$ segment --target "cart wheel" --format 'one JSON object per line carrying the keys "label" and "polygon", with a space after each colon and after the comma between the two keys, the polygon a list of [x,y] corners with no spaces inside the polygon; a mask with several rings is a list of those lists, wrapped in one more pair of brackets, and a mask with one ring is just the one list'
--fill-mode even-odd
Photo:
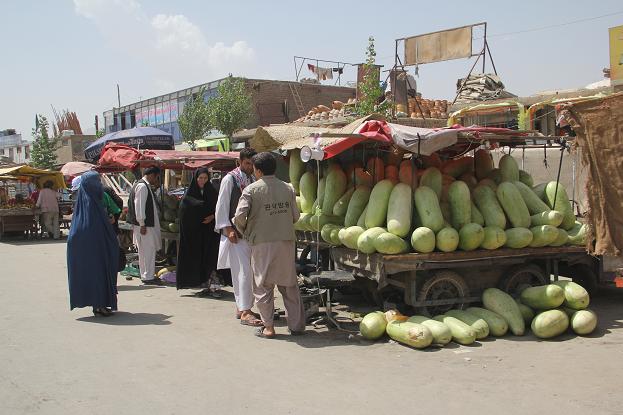
{"label": "cart wheel", "polygon": [[[439,270],[434,273],[434,275],[426,280],[419,291],[417,301],[421,301],[457,299],[469,297],[470,293],[469,289],[463,277],[454,271],[446,270]],[[458,302],[454,304],[419,307],[421,313],[432,316],[445,313],[447,311],[454,308],[462,309],[469,303],[465,302]]]}
{"label": "cart wheel", "polygon": [[597,286],[597,277],[595,272],[590,266],[583,264],[579,264],[571,267],[571,274],[572,280],[586,289],[589,294],[593,293]]}
{"label": "cart wheel", "polygon": [[545,275],[544,271],[537,264],[522,264],[508,269],[503,277],[499,280],[498,288],[508,293],[515,298],[519,297],[522,287],[527,285],[532,286],[545,285],[548,279]]}

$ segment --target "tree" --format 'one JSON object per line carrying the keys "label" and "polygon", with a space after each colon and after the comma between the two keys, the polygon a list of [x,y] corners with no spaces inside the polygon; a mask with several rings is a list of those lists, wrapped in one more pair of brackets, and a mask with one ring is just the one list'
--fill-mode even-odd
{"label": "tree", "polygon": [[97,130],[95,135],[96,139],[97,139],[105,135],[106,135],[105,129],[101,129]]}
{"label": "tree", "polygon": [[232,135],[243,127],[250,118],[252,114],[253,106],[252,98],[246,88],[244,79],[240,78],[236,78],[231,75],[219,84],[218,91],[218,95],[207,102],[208,110],[213,127],[221,132],[231,140]]}
{"label": "tree", "polygon": [[198,93],[194,95],[186,102],[182,113],[178,118],[179,127],[184,141],[188,143],[193,151],[195,148],[195,141],[204,138],[213,127],[208,110],[208,107],[204,100],[205,88],[202,87]]}
{"label": "tree", "polygon": [[36,115],[36,124],[32,131],[32,135],[34,140],[31,155],[31,160],[30,164],[37,168],[50,169],[54,167],[57,163],[57,158],[56,151],[58,147],[58,138],[54,137],[49,137],[48,132],[48,128],[49,124],[45,116],[40,115]]}
{"label": "tree", "polygon": [[357,111],[361,116],[365,116],[375,112],[384,113],[388,108],[389,103],[385,101],[382,105],[377,105],[377,100],[383,95],[383,91],[380,85],[379,75],[379,71],[376,65],[375,39],[371,35],[368,40],[368,46],[366,50],[366,62],[363,66],[364,76],[362,81],[358,86],[360,94],[357,105]]}

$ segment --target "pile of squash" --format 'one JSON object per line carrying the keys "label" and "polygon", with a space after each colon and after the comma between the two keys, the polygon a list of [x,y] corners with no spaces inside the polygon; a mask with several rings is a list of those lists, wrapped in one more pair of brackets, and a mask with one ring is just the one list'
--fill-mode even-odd
{"label": "pile of squash", "polygon": [[505,336],[509,331],[515,336],[523,336],[528,326],[536,337],[544,339],[551,339],[561,335],[571,329],[576,335],[588,335],[594,331],[597,326],[597,315],[592,311],[587,309],[590,301],[589,295],[584,288],[574,282],[565,280],[542,286],[524,287],[519,299],[514,299],[508,294],[496,288],[485,289],[482,296],[483,307],[471,307],[464,310],[450,310],[443,314],[432,317],[420,316],[407,317],[395,310],[369,313],[360,322],[360,333],[365,339],[375,340],[380,338],[386,333],[392,339],[400,343],[419,349],[434,345],[443,346],[452,341],[465,346],[490,336],[498,337]]}

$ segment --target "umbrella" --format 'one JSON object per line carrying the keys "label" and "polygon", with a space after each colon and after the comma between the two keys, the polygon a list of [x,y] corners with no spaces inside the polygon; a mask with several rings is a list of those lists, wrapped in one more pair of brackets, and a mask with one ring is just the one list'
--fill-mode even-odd
{"label": "umbrella", "polygon": [[174,149],[174,140],[171,134],[159,129],[151,127],[134,127],[134,128],[106,134],[95,141],[85,149],[85,158],[95,162],[99,159],[102,148],[109,142],[126,145],[131,147],[143,149],[151,149],[170,150]]}
{"label": "umbrella", "polygon": [[60,171],[65,176],[78,176],[88,171],[92,170],[94,166],[92,164],[84,162],[79,162],[73,161],[75,162],[69,162],[64,165],[63,166]]}

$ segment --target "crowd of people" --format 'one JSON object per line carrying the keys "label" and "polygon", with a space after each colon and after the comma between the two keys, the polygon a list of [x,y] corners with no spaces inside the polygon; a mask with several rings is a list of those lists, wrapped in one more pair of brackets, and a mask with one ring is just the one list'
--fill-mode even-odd
{"label": "crowd of people", "polygon": [[[226,271],[230,274],[236,304],[235,317],[241,324],[256,327],[255,335],[265,338],[274,338],[275,288],[281,293],[285,305],[289,332],[294,336],[305,332],[305,316],[295,268],[295,238],[294,223],[300,218],[293,187],[275,177],[277,163],[273,154],[266,152],[257,153],[250,147],[240,151],[238,167],[223,176],[218,192],[212,185],[208,168],[198,168],[179,205],[180,233],[177,258],[176,283],[178,289],[195,288],[208,288],[219,272]],[[91,306],[96,316],[112,316],[117,309],[117,274],[125,265],[125,257],[120,250],[115,226],[118,218],[115,201],[108,201],[98,173],[87,172],[71,185],[76,192],[74,212],[68,240],[67,257],[71,309]],[[130,191],[126,221],[133,226],[133,242],[138,252],[140,277],[144,285],[159,285],[163,283],[155,274],[156,254],[162,243],[157,200],[154,189],[158,188],[161,172],[157,165],[145,169],[141,178],[135,182]]]}

